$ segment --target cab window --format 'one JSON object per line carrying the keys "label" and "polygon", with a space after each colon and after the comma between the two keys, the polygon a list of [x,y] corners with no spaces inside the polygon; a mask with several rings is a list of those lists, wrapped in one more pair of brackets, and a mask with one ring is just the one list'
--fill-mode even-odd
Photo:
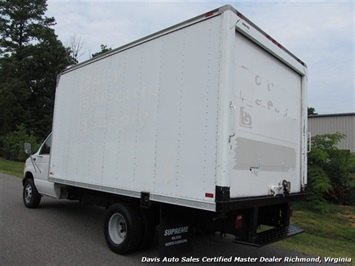
{"label": "cab window", "polygon": [[50,154],[51,144],[52,139],[52,135],[50,135],[42,146],[40,151],[39,154],[42,155]]}

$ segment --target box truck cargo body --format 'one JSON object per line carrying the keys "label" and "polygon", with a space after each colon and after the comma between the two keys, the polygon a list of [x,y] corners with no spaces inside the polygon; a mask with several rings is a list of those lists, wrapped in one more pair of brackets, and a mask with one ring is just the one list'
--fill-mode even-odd
{"label": "box truck cargo body", "polygon": [[[41,195],[83,200],[89,198],[109,208],[110,216],[107,220],[109,236],[112,217],[117,211],[110,211],[119,205],[121,213],[125,202],[129,202],[129,213],[142,213],[139,209],[144,207],[144,212],[161,214],[149,220],[160,221],[162,210],[176,205],[178,216],[184,216],[185,209],[211,218],[219,229],[226,228],[226,232],[234,234],[237,241],[258,245],[263,242],[256,230],[260,223],[272,225],[285,237],[302,231],[289,223],[290,202],[304,194],[307,183],[306,168],[307,146],[307,112],[306,97],[307,69],[305,64],[229,5],[220,8],[141,39],[69,68],[59,75],[56,92],[50,153],[45,171],[41,178],[37,178],[38,161],[29,160],[26,165],[24,185],[27,179],[34,178],[33,187]],[[107,236],[109,247],[119,253],[125,253],[128,248],[123,251],[112,247],[118,244]],[[144,213],[136,216],[141,217],[144,236]],[[40,156],[40,151],[31,157]]]}

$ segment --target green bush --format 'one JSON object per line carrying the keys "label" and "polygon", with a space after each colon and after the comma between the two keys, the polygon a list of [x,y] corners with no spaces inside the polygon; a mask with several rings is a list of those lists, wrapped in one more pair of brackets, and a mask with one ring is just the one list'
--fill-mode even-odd
{"label": "green bush", "polygon": [[32,151],[35,151],[39,146],[37,139],[32,132],[28,132],[23,124],[17,126],[16,130],[5,135],[0,138],[0,152],[1,156],[8,160],[23,161],[29,156],[24,153],[24,143],[29,141],[32,145]]}
{"label": "green bush", "polygon": [[311,165],[308,167],[308,171],[309,181],[308,180],[309,189],[311,192],[310,199],[319,201],[320,202],[326,202],[324,196],[330,191],[332,187],[331,182],[327,174],[320,166],[316,165]]}
{"label": "green bush", "polygon": [[355,205],[355,196],[354,198],[355,186],[354,176],[355,170],[355,155],[347,151],[338,149],[336,146],[345,136],[344,134],[337,133],[333,134],[317,135],[312,140],[312,150],[309,154],[308,159],[308,183],[311,194],[308,201],[327,202],[348,205]]}

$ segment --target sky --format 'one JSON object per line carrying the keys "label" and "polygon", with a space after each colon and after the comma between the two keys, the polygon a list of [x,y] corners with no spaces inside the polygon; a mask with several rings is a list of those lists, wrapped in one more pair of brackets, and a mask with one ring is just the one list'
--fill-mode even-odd
{"label": "sky", "polygon": [[90,55],[101,50],[99,45],[103,44],[113,49],[163,29],[227,4],[231,5],[308,65],[308,106],[314,108],[318,114],[326,114],[355,112],[355,70],[354,66],[355,58],[355,3],[351,1],[300,1],[258,1],[254,0],[224,1],[124,1],[114,0],[98,1],[48,0],[48,9],[46,15],[54,17],[57,23],[54,27],[56,33],[64,45],[68,46],[71,38],[76,35],[84,43],[83,54],[79,59],[80,62],[89,59]]}

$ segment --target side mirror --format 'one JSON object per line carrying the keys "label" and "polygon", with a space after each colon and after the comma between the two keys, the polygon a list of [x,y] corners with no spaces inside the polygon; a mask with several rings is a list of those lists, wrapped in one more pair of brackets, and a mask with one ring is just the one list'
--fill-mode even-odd
{"label": "side mirror", "polygon": [[24,151],[27,155],[31,155],[31,143],[29,143],[25,142],[24,145]]}

